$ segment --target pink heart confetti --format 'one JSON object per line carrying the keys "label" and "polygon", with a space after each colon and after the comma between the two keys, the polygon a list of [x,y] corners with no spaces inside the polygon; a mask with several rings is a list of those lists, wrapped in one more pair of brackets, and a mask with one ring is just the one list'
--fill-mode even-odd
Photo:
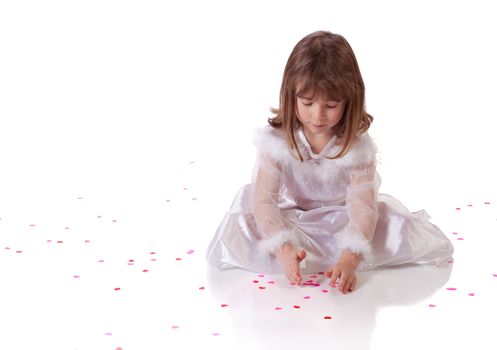
{"label": "pink heart confetti", "polygon": [[141,272],[147,273],[145,272],[149,272],[150,271],[146,269]]}
{"label": "pink heart confetti", "polygon": [[497,277],[497,274],[493,274],[493,277]]}
{"label": "pink heart confetti", "polygon": [[79,275],[75,275],[73,276],[75,279],[79,279],[81,277]]}
{"label": "pink heart confetti", "polygon": [[267,288],[263,286],[259,286],[259,289],[264,290],[262,289],[266,289]]}
{"label": "pink heart confetti", "polygon": [[461,210],[461,208],[457,207],[456,210]]}
{"label": "pink heart confetti", "polygon": [[50,243],[52,242],[52,240],[48,240],[45,242]]}
{"label": "pink heart confetti", "polygon": [[198,199],[194,197],[191,199],[195,201]]}
{"label": "pink heart confetti", "polygon": [[432,308],[436,307],[436,305],[434,304],[429,304],[428,306]]}
{"label": "pink heart confetti", "polygon": [[213,332],[212,335],[214,336],[218,336],[221,334],[217,332]]}
{"label": "pink heart confetti", "polygon": [[176,258],[177,261],[181,261],[183,259],[179,258]]}
{"label": "pink heart confetti", "polygon": [[324,275],[325,272],[318,272],[318,274],[323,275]]}
{"label": "pink heart confetti", "polygon": [[98,217],[97,215],[97,218],[101,218],[103,217],[99,215]]}
{"label": "pink heart confetti", "polygon": [[225,308],[223,307],[228,307],[228,304],[221,304],[221,307]]}
{"label": "pink heart confetti", "polygon": [[114,219],[114,220],[111,221],[114,223],[116,223],[118,221]]}
{"label": "pink heart confetti", "polygon": [[62,244],[64,242],[62,241],[57,241],[58,244]]}
{"label": "pink heart confetti", "polygon": [[192,254],[196,251],[194,250],[189,250],[188,249],[187,254]]}
{"label": "pink heart confetti", "polygon": [[117,350],[124,350],[120,347],[119,347],[117,348],[115,349]]}
{"label": "pink heart confetti", "polygon": [[8,247],[3,248],[6,250],[10,250],[12,248]]}
{"label": "pink heart confetti", "polygon": [[474,296],[476,294],[472,293],[468,293],[469,296]]}
{"label": "pink heart confetti", "polygon": [[183,189],[184,191],[188,189],[187,187],[183,187]]}
{"label": "pink heart confetti", "polygon": [[464,238],[460,237],[458,238],[456,239],[458,240],[464,240]]}
{"label": "pink heart confetti", "polygon": [[449,259],[447,262],[449,264],[451,264],[455,261],[453,259]]}
{"label": "pink heart confetti", "polygon": [[134,262],[136,260],[132,259],[127,260],[130,262]]}
{"label": "pink heart confetti", "polygon": [[134,263],[128,263],[129,266],[134,266]]}
{"label": "pink heart confetti", "polygon": [[118,287],[113,289],[116,291],[120,291],[122,289]]}
{"label": "pink heart confetti", "polygon": [[312,278],[317,278],[319,276],[314,275],[309,276]]}
{"label": "pink heart confetti", "polygon": [[324,319],[326,320],[330,320],[333,318],[330,316],[324,316]]}
{"label": "pink heart confetti", "polygon": [[153,255],[157,254],[155,253],[157,252],[151,252],[148,254]]}
{"label": "pink heart confetti", "polygon": [[275,281],[267,281],[268,284],[275,284]]}
{"label": "pink heart confetti", "polygon": [[112,336],[112,332],[108,332],[104,334],[107,336]]}
{"label": "pink heart confetti", "polygon": [[322,292],[324,293],[328,293],[329,291],[330,290],[323,289]]}
{"label": "pink heart confetti", "polygon": [[309,299],[312,297],[308,296],[304,296],[303,299]]}
{"label": "pink heart confetti", "polygon": [[458,235],[458,232],[452,232],[453,235]]}
{"label": "pink heart confetti", "polygon": [[266,276],[263,274],[259,274],[258,277],[263,278]]}
{"label": "pink heart confetti", "polygon": [[35,227],[37,225],[35,224],[30,224],[30,227]]}
{"label": "pink heart confetti", "polygon": [[170,202],[172,200],[167,199],[166,202]]}
{"label": "pink heart confetti", "polygon": [[200,287],[199,290],[205,290],[205,287]]}
{"label": "pink heart confetti", "polygon": [[278,311],[282,310],[284,308],[280,307],[275,307],[275,310]]}
{"label": "pink heart confetti", "polygon": [[66,230],[70,229],[70,227],[65,227]]}
{"label": "pink heart confetti", "polygon": [[449,287],[445,289],[447,289],[447,290],[451,291],[455,291],[458,289],[453,287]]}
{"label": "pink heart confetti", "polygon": [[298,305],[294,305],[293,308],[298,309],[300,309],[300,306]]}
{"label": "pink heart confetti", "polygon": [[99,263],[103,263],[105,261],[103,260],[98,260]]}
{"label": "pink heart confetti", "polygon": [[173,329],[177,329],[180,327],[176,325],[174,325],[170,328]]}
{"label": "pink heart confetti", "polygon": [[469,207],[470,207],[474,206],[471,204],[466,205]]}
{"label": "pink heart confetti", "polygon": [[259,281],[258,280],[254,280],[251,282],[255,283],[259,283]]}
{"label": "pink heart confetti", "polygon": [[484,202],[484,204],[489,205],[491,203],[489,202]]}
{"label": "pink heart confetti", "polygon": [[24,251],[19,250],[15,252],[19,254],[23,252]]}
{"label": "pink heart confetti", "polygon": [[90,240],[85,240],[84,243],[90,243]]}
{"label": "pink heart confetti", "polygon": [[157,261],[157,259],[153,258],[152,257],[151,261]]}
{"label": "pink heart confetti", "polygon": [[84,198],[83,197],[79,197],[76,199],[80,200]]}

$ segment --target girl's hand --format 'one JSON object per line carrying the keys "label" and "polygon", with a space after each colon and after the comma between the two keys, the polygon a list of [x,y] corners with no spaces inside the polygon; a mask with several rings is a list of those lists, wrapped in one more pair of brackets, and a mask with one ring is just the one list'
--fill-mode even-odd
{"label": "girl's hand", "polygon": [[290,243],[285,243],[275,255],[280,264],[283,269],[286,276],[289,281],[296,284],[296,285],[300,285],[302,281],[302,277],[300,271],[300,262],[304,260],[306,256],[305,250],[301,250],[297,251]]}
{"label": "girl's hand", "polygon": [[353,253],[349,251],[345,251],[340,258],[339,262],[325,272],[326,276],[330,278],[329,285],[334,288],[338,280],[338,290],[344,294],[347,294],[354,291],[357,283],[356,270],[362,258],[360,255]]}

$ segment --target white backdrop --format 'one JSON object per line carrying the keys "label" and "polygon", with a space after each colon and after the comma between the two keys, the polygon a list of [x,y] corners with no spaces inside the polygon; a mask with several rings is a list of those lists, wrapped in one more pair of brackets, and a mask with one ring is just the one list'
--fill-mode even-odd
{"label": "white backdrop", "polygon": [[2,210],[14,210],[41,196],[71,196],[90,192],[107,193],[111,196],[151,193],[160,195],[170,179],[183,176],[179,168],[190,160],[201,163],[205,182],[228,202],[238,187],[249,180],[253,157],[250,135],[253,127],[265,124],[271,106],[277,107],[280,80],[287,57],[298,40],[310,32],[323,29],[343,34],[355,50],[366,85],[368,111],[376,118],[371,131],[381,149],[383,191],[408,200],[414,209],[445,201],[452,204],[495,196],[495,110],[494,105],[497,53],[494,36],[497,29],[490,1],[374,1],[272,1],[235,2],[231,1],[98,1],[1,1],[0,8],[0,196]]}
{"label": "white backdrop", "polygon": [[[381,271],[361,288],[357,297],[331,304],[338,327],[358,324],[355,316],[347,323],[347,314],[365,316],[358,339],[382,349],[393,342],[392,328],[400,339],[412,339],[411,328],[397,323],[400,315],[436,340],[442,324],[447,328],[437,341],[471,345],[476,338],[491,343],[493,332],[464,314],[486,319],[495,302],[494,211],[497,194],[495,111],[497,49],[494,38],[497,31],[493,1],[222,1],[0,0],[0,214],[1,344],[17,343],[18,349],[51,348],[130,349],[134,340],[137,349],[158,348],[158,341],[169,345],[175,334],[163,331],[179,324],[183,341],[221,340],[212,334],[249,334],[246,345],[273,340],[249,335],[278,330],[256,322],[248,328],[247,316],[265,318],[266,308],[236,314],[236,308],[251,307],[258,299],[247,302],[236,295],[253,284],[247,273],[226,274],[226,293],[233,293],[233,314],[220,314],[218,302],[199,295],[198,286],[216,287],[216,283],[206,284],[202,253],[239,187],[250,180],[254,157],[251,130],[266,123],[270,107],[277,107],[281,78],[290,50],[304,36],[318,29],[344,34],[354,49],[366,84],[367,108],[375,118],[370,132],[380,148],[382,191],[396,196],[413,211],[425,208],[456,245],[456,268],[448,287],[459,286],[458,299],[447,299],[442,282],[419,281],[401,270]],[[286,301],[290,307],[299,291],[274,288],[267,302]],[[286,336],[301,327],[302,319],[296,318],[279,331]],[[318,316],[330,303],[326,299],[304,317]],[[440,305],[438,317],[425,312],[427,302]],[[475,292],[479,303],[469,307],[467,293]],[[475,203],[474,212],[453,209]],[[151,251],[158,252],[157,266],[150,261]],[[334,339],[348,338],[347,332],[337,331]],[[411,345],[415,349],[424,339],[419,336]],[[137,258],[137,267],[128,266],[127,260]],[[400,304],[398,311],[383,306]],[[315,327],[322,339],[328,335]],[[150,268],[148,275],[137,271]],[[397,277],[387,283],[390,273]]]}

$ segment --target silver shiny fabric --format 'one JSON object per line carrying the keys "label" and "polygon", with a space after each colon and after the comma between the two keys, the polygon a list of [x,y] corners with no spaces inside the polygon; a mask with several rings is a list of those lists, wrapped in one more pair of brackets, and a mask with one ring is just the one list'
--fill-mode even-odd
{"label": "silver shiny fabric", "polygon": [[[341,162],[324,158],[338,149],[333,140],[319,156],[313,153],[301,130],[297,135],[298,145],[304,157],[304,162],[280,160],[278,177],[279,189],[274,207],[280,220],[297,234],[302,248],[306,250],[307,256],[301,267],[304,273],[315,273],[324,271],[335,264],[342,253],[337,247],[337,233],[344,234],[351,225],[353,215],[364,216],[351,211],[347,192],[351,192],[350,176],[346,176],[348,168],[361,168],[361,164],[353,164],[355,157]],[[372,253],[372,258],[360,266],[359,270],[413,263],[434,266],[438,266],[452,255],[453,247],[449,240],[438,227],[429,222],[429,216],[423,211],[412,213],[401,203],[389,195],[377,193],[380,180],[374,166],[370,180],[363,186],[368,190],[363,193],[374,193],[374,221],[369,220],[373,234],[368,240]],[[258,169],[265,164],[259,160],[255,165],[253,181],[240,189],[211,242],[207,252],[207,259],[209,263],[221,269],[237,267],[259,272],[272,273],[282,273],[281,268],[273,255],[261,249],[259,244],[271,234],[262,230],[264,223],[255,215],[254,204],[254,194],[260,181],[257,181]],[[322,163],[327,165],[337,164],[338,171],[323,172],[314,178],[301,170],[303,166]],[[281,133],[270,131],[270,141],[280,140],[284,137]],[[256,142],[259,154],[265,154],[265,142]],[[328,178],[322,174],[331,173]],[[365,209],[370,210],[371,203]]]}

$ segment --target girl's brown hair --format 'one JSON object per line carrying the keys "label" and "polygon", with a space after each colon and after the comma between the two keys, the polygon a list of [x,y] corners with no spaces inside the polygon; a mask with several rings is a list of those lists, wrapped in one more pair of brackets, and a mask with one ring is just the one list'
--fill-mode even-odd
{"label": "girl's brown hair", "polygon": [[346,100],[346,106],[342,117],[338,124],[333,127],[333,133],[341,139],[342,150],[331,159],[340,158],[347,153],[357,134],[367,131],[374,118],[365,111],[365,88],[356,58],[351,47],[343,36],[324,31],[318,31],[308,35],[299,41],[290,54],[284,72],[280,93],[279,109],[270,108],[276,116],[267,120],[272,127],[284,129],[287,142],[291,149],[295,149],[301,161],[303,160],[296,143],[294,130],[302,125],[296,115],[296,97],[308,92],[336,101]]}

